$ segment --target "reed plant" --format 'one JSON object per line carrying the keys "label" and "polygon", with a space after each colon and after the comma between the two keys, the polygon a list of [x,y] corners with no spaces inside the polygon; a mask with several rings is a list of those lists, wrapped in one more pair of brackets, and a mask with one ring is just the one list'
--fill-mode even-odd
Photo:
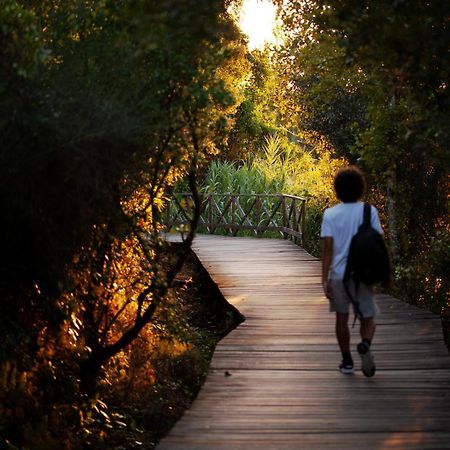
{"label": "reed plant", "polygon": [[[320,254],[320,241],[319,237],[320,225],[323,210],[335,201],[333,186],[333,177],[338,168],[346,164],[345,160],[332,158],[330,152],[322,149],[316,154],[294,143],[290,142],[284,137],[277,134],[266,136],[265,142],[260,152],[243,162],[232,162],[218,159],[213,161],[208,168],[202,187],[202,192],[206,193],[227,194],[286,194],[296,195],[307,199],[306,220],[305,226],[307,239],[304,246],[312,253],[316,255]],[[218,199],[221,207],[225,206],[227,198]]]}

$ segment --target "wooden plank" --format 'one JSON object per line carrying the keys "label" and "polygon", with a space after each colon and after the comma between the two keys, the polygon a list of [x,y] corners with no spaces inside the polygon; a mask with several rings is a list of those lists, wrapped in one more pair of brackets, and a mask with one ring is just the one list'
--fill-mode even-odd
{"label": "wooden plank", "polygon": [[[377,298],[381,311],[373,347],[378,370],[374,378],[366,378],[359,371],[359,357],[354,350],[356,373],[350,376],[341,375],[336,368],[340,358],[334,334],[334,316],[328,312],[327,302],[322,293],[320,279],[320,262],[290,242],[282,240],[209,236],[198,236],[194,242],[195,251],[227,299],[245,315],[246,320],[219,343],[213,357],[208,377],[195,402],[157,448],[161,450],[248,450],[349,449],[450,449],[450,356],[443,342],[439,317],[380,293]],[[353,348],[358,341],[358,327],[352,330]]]}
{"label": "wooden plank", "polygon": [[[425,435],[421,433],[400,432],[395,434],[381,433],[366,433],[361,442],[361,436],[350,433],[330,434],[325,436],[316,434],[303,434],[299,432],[292,434],[260,433],[253,435],[241,435],[217,434],[211,435],[205,434],[199,437],[183,436],[174,438],[169,449],[174,450],[183,450],[187,449],[198,450],[208,450],[212,449],[221,450],[290,450],[343,449],[360,449],[362,444],[365,450],[395,449],[424,450],[431,449],[435,450],[448,448],[449,434],[442,438],[442,434],[436,435],[432,433]],[[378,444],[382,442],[382,447]]]}

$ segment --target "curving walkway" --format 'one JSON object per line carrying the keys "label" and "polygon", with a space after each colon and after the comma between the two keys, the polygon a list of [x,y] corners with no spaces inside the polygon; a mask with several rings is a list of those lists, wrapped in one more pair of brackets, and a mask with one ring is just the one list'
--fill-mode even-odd
{"label": "curving walkway", "polygon": [[[216,349],[206,382],[192,406],[156,449],[161,450],[216,450],[383,449],[450,449],[450,357],[443,342],[439,318],[386,295],[378,295],[378,301],[381,311],[376,338],[373,347],[378,369],[374,378],[366,378],[359,370],[358,354],[354,351],[357,372],[352,376],[341,375],[337,369],[340,357],[334,335],[334,316],[328,312],[320,281],[320,262],[289,241],[217,236],[198,236],[192,247],[228,301],[237,307],[247,320],[220,342]],[[356,326],[352,333],[353,348],[358,343]]]}

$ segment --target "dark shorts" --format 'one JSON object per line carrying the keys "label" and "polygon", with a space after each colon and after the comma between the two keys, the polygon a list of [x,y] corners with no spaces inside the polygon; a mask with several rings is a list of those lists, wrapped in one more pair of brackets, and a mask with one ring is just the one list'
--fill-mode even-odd
{"label": "dark shorts", "polygon": [[[376,316],[379,312],[378,306],[376,304],[372,287],[368,286],[363,283],[360,283],[356,291],[354,281],[349,281],[349,290],[353,297],[359,304],[359,309],[363,317],[367,318]],[[330,312],[349,313],[350,304],[352,304],[351,300],[345,288],[342,280],[330,280],[332,290],[333,294],[333,298],[330,302]]]}

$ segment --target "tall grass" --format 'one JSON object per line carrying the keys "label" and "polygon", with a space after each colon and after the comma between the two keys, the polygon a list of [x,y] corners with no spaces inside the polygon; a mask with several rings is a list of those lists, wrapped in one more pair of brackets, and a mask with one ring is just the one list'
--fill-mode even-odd
{"label": "tall grass", "polygon": [[239,163],[217,160],[213,161],[210,165],[201,190],[206,193],[257,194],[272,194],[281,193],[295,195],[307,198],[306,229],[306,249],[317,256],[320,252],[319,234],[322,211],[334,201],[333,178],[337,169],[345,164],[344,160],[331,158],[330,153],[324,150],[316,157],[310,152],[280,136],[275,134],[267,137],[264,145],[260,152],[244,163]]}

